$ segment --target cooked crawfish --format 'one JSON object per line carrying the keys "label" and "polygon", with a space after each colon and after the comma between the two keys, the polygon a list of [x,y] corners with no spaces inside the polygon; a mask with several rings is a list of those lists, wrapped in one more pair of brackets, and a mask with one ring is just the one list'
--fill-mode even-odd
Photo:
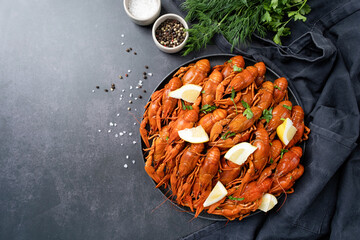
{"label": "cooked crawfish", "polygon": [[274,93],[274,99],[275,103],[279,103],[280,101],[284,100],[284,99],[287,94],[288,81],[283,77],[279,78],[274,81],[274,88],[275,86]]}
{"label": "cooked crawfish", "polygon": [[[304,110],[299,106],[293,106],[288,99],[287,79],[279,78],[272,82],[266,79],[266,68],[264,62],[258,62],[251,66],[245,66],[243,56],[235,56],[222,65],[217,65],[211,69],[208,59],[202,59],[178,70],[163,88],[154,92],[145,108],[143,119],[140,125],[140,134],[146,146],[145,171],[156,183],[156,187],[167,187],[172,200],[183,206],[189,207],[196,217],[203,211],[213,214],[222,215],[230,220],[243,218],[257,210],[265,193],[270,193],[277,196],[283,193],[288,194],[294,192],[294,183],[304,174],[304,168],[300,161],[303,154],[301,148],[295,145],[307,139],[310,131],[304,124]],[[202,93],[192,105],[188,102],[170,97],[168,93],[190,83],[202,86]],[[239,165],[225,158],[225,154],[233,147],[240,143],[245,141],[256,147],[255,151],[249,155],[244,163]],[[278,139],[276,129],[286,118],[290,118],[297,131],[290,143],[286,146]],[[178,132],[183,129],[196,127],[201,125],[209,137],[209,142],[193,141],[187,142],[183,139],[198,139],[196,135],[190,135],[181,139]],[[227,196],[205,208],[204,203],[219,180],[227,190]]]}
{"label": "cooked crawfish", "polygon": [[238,68],[244,68],[245,64],[245,62],[242,56],[238,55],[231,58],[222,65],[218,65],[213,68],[215,69],[219,69],[221,72],[224,78],[228,77],[234,70],[234,66],[236,66]]}
{"label": "cooked crawfish", "polygon": [[217,86],[223,81],[223,77],[221,73],[217,70],[214,70],[209,76],[209,77],[204,84],[202,96],[202,106],[209,105],[213,105],[214,103],[216,92]]}
{"label": "cooked crawfish", "polygon": [[292,104],[290,101],[282,101],[273,109],[272,114],[272,118],[269,122],[266,127],[267,132],[271,132],[275,131],[278,126],[282,123],[284,119],[289,118],[290,118],[291,114]]}
{"label": "cooked crawfish", "polygon": [[262,84],[265,78],[266,71],[266,67],[264,63],[263,62],[259,62],[254,65],[257,69],[258,71],[258,75],[255,80],[256,85],[259,86]]}
{"label": "cooked crawfish", "polygon": [[173,91],[179,88],[183,85],[181,80],[177,77],[175,77],[171,79],[168,84],[165,85],[163,94],[162,99],[162,111],[161,118],[163,119],[167,119],[173,111],[177,104],[178,100],[174,98],[169,97],[169,92]]}
{"label": "cooked crawfish", "polygon": [[258,75],[258,71],[256,67],[252,66],[248,66],[248,67],[241,71],[241,72],[236,74],[231,80],[225,91],[225,94],[231,94],[231,93],[233,90],[237,92],[247,87],[252,83],[253,83],[255,79]]}
{"label": "cooked crawfish", "polygon": [[178,76],[182,81],[184,85],[187,84],[201,84],[207,76],[211,68],[209,60],[205,59],[201,59],[194,64],[187,67],[183,67],[178,70],[174,75],[174,77]]}
{"label": "cooked crawfish", "polygon": [[248,129],[261,117],[262,113],[262,109],[256,106],[250,108],[253,115],[249,120],[248,117],[243,114],[239,114],[229,123],[227,127],[227,131],[238,133],[242,132]]}

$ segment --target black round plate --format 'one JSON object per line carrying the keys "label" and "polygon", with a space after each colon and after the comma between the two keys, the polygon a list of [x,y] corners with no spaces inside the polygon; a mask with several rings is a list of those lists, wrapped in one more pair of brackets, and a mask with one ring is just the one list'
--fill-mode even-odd
{"label": "black round plate", "polygon": [[[216,54],[214,55],[208,55],[197,58],[186,62],[179,66],[168,74],[160,83],[155,89],[154,92],[161,89],[170,81],[173,76],[178,70],[181,67],[187,67],[190,63],[194,63],[199,60],[205,58],[209,60],[212,67],[223,64],[227,61],[232,57],[237,55],[231,54]],[[171,203],[182,211],[186,212],[194,216],[194,213],[187,207],[178,205],[176,202],[171,200],[171,191],[169,188],[159,187],[158,190],[167,198],[168,198]],[[228,219],[222,216],[207,213],[203,211],[198,217],[202,218],[215,221],[227,221]],[[266,81],[273,81],[281,77],[271,69],[267,68],[265,77]],[[288,96],[290,101],[295,105],[300,105],[292,90],[288,86]],[[245,62],[245,66],[254,65],[256,61],[244,57]],[[141,139],[141,145],[144,158],[144,163],[146,162],[145,157],[147,153],[143,150],[147,147]],[[247,217],[252,216],[260,211],[259,210],[254,212]],[[155,181],[152,180],[149,175],[150,180],[156,185]],[[305,150],[303,144],[302,148]],[[147,100],[150,101],[151,97]]]}

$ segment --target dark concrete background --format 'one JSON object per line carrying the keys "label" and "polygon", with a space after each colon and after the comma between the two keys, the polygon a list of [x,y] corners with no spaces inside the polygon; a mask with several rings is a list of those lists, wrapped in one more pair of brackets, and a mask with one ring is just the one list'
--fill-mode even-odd
{"label": "dark concrete background", "polygon": [[[212,223],[208,220],[198,219],[193,220],[191,215],[181,212],[167,201],[163,204],[164,198],[145,173],[136,118],[141,119],[144,106],[152,91],[167,74],[181,64],[195,57],[221,52],[216,46],[210,45],[206,50],[184,57],[179,54],[169,55],[158,50],[151,39],[151,26],[143,27],[134,24],[126,15],[121,0],[78,0],[50,1],[32,0],[2,0],[0,4],[0,213],[0,239],[178,239]],[[170,12],[179,13],[172,1],[163,1],[162,14]],[[143,88],[136,87],[144,71],[154,74],[143,81]],[[117,86],[114,92],[104,92],[113,82]],[[128,70],[132,70],[127,78],[119,79],[119,75],[125,76]],[[134,99],[141,94],[143,99]],[[132,51],[128,53],[126,49],[132,47]],[[128,106],[134,115],[128,113]]]}

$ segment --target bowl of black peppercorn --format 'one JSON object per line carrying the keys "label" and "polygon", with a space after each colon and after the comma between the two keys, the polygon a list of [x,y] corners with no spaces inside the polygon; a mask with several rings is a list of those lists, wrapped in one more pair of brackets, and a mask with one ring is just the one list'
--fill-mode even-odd
{"label": "bowl of black peppercorn", "polygon": [[187,23],[181,16],[174,14],[171,13],[160,16],[155,22],[152,29],[152,35],[155,45],[162,51],[168,53],[176,53],[183,49],[186,44],[189,34],[187,31],[188,27]]}

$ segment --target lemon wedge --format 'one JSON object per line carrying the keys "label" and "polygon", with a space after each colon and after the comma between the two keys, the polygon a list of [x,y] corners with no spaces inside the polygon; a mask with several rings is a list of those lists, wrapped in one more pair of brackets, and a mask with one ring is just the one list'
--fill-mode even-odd
{"label": "lemon wedge", "polygon": [[207,142],[209,141],[209,137],[207,133],[205,132],[204,128],[200,125],[198,126],[193,128],[189,128],[182,130],[178,131],[179,137],[185,141],[187,142],[194,143],[202,143]]}
{"label": "lemon wedge", "polygon": [[223,184],[219,181],[218,181],[214,188],[212,190],[207,198],[203,204],[204,207],[207,207],[219,201],[226,196],[228,192],[227,191]]}
{"label": "lemon wedge", "polygon": [[235,164],[242,165],[247,159],[247,158],[258,148],[254,146],[247,142],[243,142],[234,146],[228,150],[224,157],[230,161],[234,162]]}
{"label": "lemon wedge", "polygon": [[188,102],[193,103],[194,103],[200,94],[202,89],[202,87],[197,85],[191,84],[187,84],[180,87],[180,88],[173,91],[169,92],[169,96],[173,98],[181,99]]}
{"label": "lemon wedge", "polygon": [[267,212],[273,208],[278,202],[275,196],[271,194],[267,193],[265,193],[262,198],[260,206],[257,208],[265,212]]}
{"label": "lemon wedge", "polygon": [[293,123],[290,118],[286,118],[284,122],[280,125],[277,128],[277,134],[281,141],[286,145],[291,141],[295,134],[297,130],[293,125]]}

